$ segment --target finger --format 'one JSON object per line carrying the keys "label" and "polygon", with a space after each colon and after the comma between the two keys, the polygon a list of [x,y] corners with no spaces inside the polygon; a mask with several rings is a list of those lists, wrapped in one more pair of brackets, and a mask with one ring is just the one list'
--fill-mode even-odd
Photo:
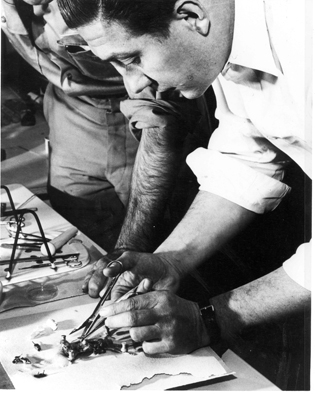
{"label": "finger", "polygon": [[102,307],[99,312],[100,315],[104,317],[108,317],[120,314],[126,312],[134,310],[152,309],[156,305],[152,301],[152,293],[148,293],[146,294],[140,295],[118,302],[112,304],[107,306]]}
{"label": "finger", "polygon": [[107,280],[107,278],[103,275],[103,271],[104,267],[108,264],[107,258],[103,257],[95,263],[92,273],[90,273],[90,278],[88,278],[88,274],[84,283],[87,282],[88,286],[88,292],[91,297],[96,298],[98,297],[100,292],[103,288],[104,287]]}
{"label": "finger", "polygon": [[117,328],[124,328],[135,327],[152,325],[156,323],[156,318],[154,314],[149,310],[135,310],[126,312],[111,316],[106,319],[106,326],[112,329]]}
{"label": "finger", "polygon": [[154,354],[169,353],[171,352],[171,349],[169,345],[166,341],[162,340],[156,340],[151,341],[144,341],[142,344],[142,348],[144,352],[144,353],[152,355]]}
{"label": "finger", "polygon": [[120,274],[124,271],[124,266],[122,261],[120,260],[111,260],[104,269],[103,272],[104,275],[108,277],[114,277]]}
{"label": "finger", "polygon": [[104,270],[104,272],[103,272],[105,276],[112,277],[116,276],[121,273],[132,268],[133,268],[136,263],[138,254],[138,253],[133,252],[133,253],[124,252],[118,259],[114,260],[111,261]]}
{"label": "finger", "polygon": [[88,292],[88,284],[94,272],[94,269],[93,269],[85,276],[82,286],[82,291],[86,293]]}
{"label": "finger", "polygon": [[136,342],[142,342],[146,341],[159,340],[161,339],[161,335],[160,328],[156,325],[149,325],[151,326],[133,327],[130,330],[130,337]]}
{"label": "finger", "polygon": [[104,287],[106,283],[107,279],[100,270],[95,270],[97,271],[94,271],[93,275],[90,280],[88,286],[88,292],[91,297],[95,298],[99,297],[99,295],[101,291]]}
{"label": "finger", "polygon": [[139,294],[138,289],[139,287],[137,286],[128,291],[124,294],[123,295],[123,296],[119,298],[116,302],[120,302],[127,299],[131,297],[133,297]]}

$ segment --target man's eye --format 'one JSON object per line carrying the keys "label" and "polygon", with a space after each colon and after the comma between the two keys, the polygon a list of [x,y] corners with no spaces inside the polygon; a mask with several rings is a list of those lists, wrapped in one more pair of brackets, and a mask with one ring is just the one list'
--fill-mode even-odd
{"label": "man's eye", "polygon": [[129,59],[124,61],[123,63],[125,67],[133,65],[137,65],[140,64],[140,58],[138,57],[134,57],[136,58]]}

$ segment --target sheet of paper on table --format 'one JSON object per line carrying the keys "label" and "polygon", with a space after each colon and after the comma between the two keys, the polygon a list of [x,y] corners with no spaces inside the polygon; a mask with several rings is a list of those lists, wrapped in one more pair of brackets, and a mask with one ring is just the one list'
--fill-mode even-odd
{"label": "sheet of paper on table", "polygon": [[[65,357],[59,354],[59,344],[62,334],[68,335],[71,329],[83,321],[92,311],[94,304],[89,304],[60,310],[1,320],[0,329],[0,360],[16,389],[31,390],[43,390],[94,389],[119,390],[146,381],[145,389],[160,390],[207,380],[227,375],[232,373],[222,361],[209,347],[201,349],[189,355],[179,356],[148,357],[144,354],[133,355],[126,353],[120,354],[108,352],[104,354],[80,359],[71,364]],[[32,342],[32,335],[40,326],[44,327],[48,319],[54,319],[58,324],[58,329],[54,331],[50,330],[36,340],[41,342],[42,350],[37,352]],[[23,354],[31,360],[32,365],[12,363],[14,357]],[[41,379],[35,378],[34,374],[44,371],[47,376]],[[142,389],[140,384],[136,389]],[[154,376],[154,382],[150,381]]]}

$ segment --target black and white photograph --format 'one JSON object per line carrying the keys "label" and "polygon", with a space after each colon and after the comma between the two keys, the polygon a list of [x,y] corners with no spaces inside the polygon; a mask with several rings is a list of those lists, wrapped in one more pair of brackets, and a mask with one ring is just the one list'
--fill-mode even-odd
{"label": "black and white photograph", "polygon": [[312,230],[312,170],[314,14],[313,0],[1,0],[1,197],[0,252],[0,391],[17,390],[24,393],[97,390],[194,391],[312,391],[312,381]]}

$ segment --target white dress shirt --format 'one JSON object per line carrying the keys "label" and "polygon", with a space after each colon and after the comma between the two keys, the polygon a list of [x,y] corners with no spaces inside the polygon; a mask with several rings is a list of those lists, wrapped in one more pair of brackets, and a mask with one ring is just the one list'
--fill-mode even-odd
{"label": "white dress shirt", "polygon": [[[231,54],[225,67],[213,84],[217,102],[216,116],[219,121],[219,126],[212,135],[207,149],[199,148],[187,157],[187,162],[197,177],[200,184],[200,190],[211,192],[259,214],[275,209],[290,189],[282,180],[286,166],[293,159],[311,178],[311,70],[308,66],[307,58],[308,42],[306,34],[307,20],[307,0],[235,0],[235,23]],[[302,272],[307,269],[306,263],[310,263],[301,247],[298,252],[304,256],[297,261],[296,255],[284,264],[284,268],[290,276],[304,287],[310,288],[308,281],[310,275]]]}

